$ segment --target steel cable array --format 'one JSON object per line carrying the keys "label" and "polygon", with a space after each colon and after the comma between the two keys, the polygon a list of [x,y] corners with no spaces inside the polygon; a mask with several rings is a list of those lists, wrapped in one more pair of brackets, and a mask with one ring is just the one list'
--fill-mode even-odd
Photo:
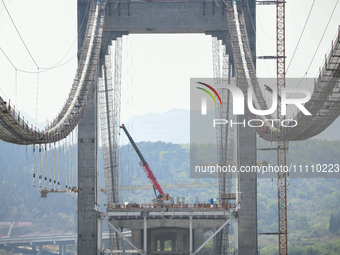
{"label": "steel cable array", "polygon": [[103,28],[105,7],[105,3],[93,3],[89,11],[89,19],[77,71],[70,93],[63,108],[54,121],[43,130],[38,129],[24,120],[11,104],[0,97],[0,139],[10,143],[21,144],[40,144],[53,143],[61,140],[67,137],[77,125],[81,118],[87,101],[87,96],[97,78],[97,68],[99,61]]}
{"label": "steel cable array", "polygon": [[[288,127],[271,124],[271,119],[277,119],[274,115],[258,116],[248,112],[251,117],[262,121],[269,128],[265,130],[259,126],[255,128],[258,134],[264,139],[270,141],[285,141],[304,140],[314,136],[320,133],[330,125],[340,114],[340,86],[339,82],[340,76],[340,27],[336,38],[332,43],[332,49],[325,58],[325,63],[319,74],[318,78],[314,82],[314,91],[309,101],[304,106],[312,115],[304,115],[301,111],[294,115],[291,119],[299,123],[294,127]],[[261,87],[256,75],[255,68],[252,60],[249,42],[246,29],[244,17],[242,12],[239,13],[236,5],[227,7],[227,16],[235,65],[235,69],[237,73],[239,86],[245,93],[249,86],[253,91],[253,102],[257,110],[268,110],[267,103],[264,96],[264,91]]]}

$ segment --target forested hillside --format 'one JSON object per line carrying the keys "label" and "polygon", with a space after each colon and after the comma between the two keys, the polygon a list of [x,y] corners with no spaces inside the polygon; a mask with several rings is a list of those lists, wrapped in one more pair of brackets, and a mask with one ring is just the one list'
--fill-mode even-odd
{"label": "forested hillside", "polygon": [[[340,172],[337,178],[330,179],[322,178],[290,178],[288,184],[288,221],[289,243],[289,255],[335,255],[340,254],[340,226],[338,221],[340,214]],[[307,141],[293,142],[289,143],[289,163],[300,165],[326,163],[340,163],[340,141],[331,141],[311,139]],[[259,233],[272,232],[277,232],[277,188],[276,175],[273,179],[259,179],[258,194],[258,228]],[[261,248],[261,255],[277,255],[277,236],[263,236],[259,235],[259,243]],[[266,160],[274,164],[276,160],[276,151],[270,152],[258,152],[258,160]],[[259,141],[258,147],[273,147],[276,145]]]}
{"label": "forested hillside", "polygon": [[[12,235],[22,235],[30,233],[50,233],[75,232],[75,219],[74,215],[76,208],[76,200],[68,196],[55,194],[50,194],[47,198],[42,199],[37,188],[33,189],[32,185],[33,181],[32,172],[32,160],[33,158],[32,147],[21,146],[0,142],[0,172],[1,176],[0,187],[0,221],[4,222],[8,221],[17,222],[29,221],[33,223],[33,227],[13,229]],[[8,228],[1,227],[0,230],[1,235],[7,235]]]}
{"label": "forested hillside", "polygon": [[[0,221],[32,221],[34,227],[14,229],[13,235],[20,235],[32,233],[50,233],[75,232],[76,199],[60,194],[50,194],[44,199],[40,198],[40,193],[32,187],[32,148],[23,146],[11,145],[0,141],[0,170],[1,174],[0,189]],[[288,206],[290,255],[331,254],[331,255],[340,254],[340,179],[296,179],[290,178],[288,192]],[[190,179],[189,172],[190,154],[188,145],[183,145],[160,142],[140,142],[138,145],[161,184],[170,183],[205,182],[216,182],[216,179]],[[290,162],[305,163],[339,163],[340,147],[340,141],[332,141],[310,140],[303,142],[290,144],[289,155]],[[260,233],[277,231],[277,199],[276,178],[258,179],[258,228]],[[139,160],[131,145],[125,145],[120,150],[120,185],[146,185],[148,181],[138,164]],[[212,186],[208,189],[187,189],[165,190],[175,197],[185,197],[188,202],[194,202],[197,196],[201,202],[217,197],[217,188]],[[154,197],[153,190],[145,190],[141,191],[126,191],[122,193],[120,198],[121,202],[129,201],[134,202],[150,202]],[[269,236],[259,236],[259,243],[261,250],[261,255],[273,255],[277,253],[277,237]],[[257,154],[259,160],[275,161],[275,153],[266,152]],[[7,235],[8,228],[2,227],[0,235]],[[259,147],[268,145],[259,143]]]}

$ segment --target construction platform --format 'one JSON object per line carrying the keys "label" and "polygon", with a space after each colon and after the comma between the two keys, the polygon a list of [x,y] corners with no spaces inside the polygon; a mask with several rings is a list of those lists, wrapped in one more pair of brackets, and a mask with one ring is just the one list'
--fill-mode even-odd
{"label": "construction platform", "polygon": [[[231,216],[230,209],[234,207],[235,203],[227,203],[222,205],[216,204],[195,204],[191,205],[187,204],[165,204],[161,205],[155,204],[128,204],[124,205],[110,204],[104,217],[120,236],[122,229],[131,231],[131,241],[127,240],[131,248],[134,249],[134,253],[147,254],[214,254],[214,251],[204,251],[203,247],[219,233],[223,228],[228,227],[231,222]],[[110,251],[115,254],[123,251]]]}

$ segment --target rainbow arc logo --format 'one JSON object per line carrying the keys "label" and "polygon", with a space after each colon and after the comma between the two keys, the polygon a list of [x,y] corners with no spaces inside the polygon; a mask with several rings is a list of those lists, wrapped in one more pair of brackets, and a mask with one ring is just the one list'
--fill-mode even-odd
{"label": "rainbow arc logo", "polygon": [[[213,87],[205,83],[201,82],[197,82],[197,83],[206,87],[209,88],[207,89],[204,88],[200,87],[196,87],[196,88],[201,90],[205,92],[211,97],[215,104],[216,107],[217,105],[217,103],[213,94],[208,90],[209,89],[213,92],[216,96],[218,99],[221,106],[222,108],[222,101],[219,94],[217,92]],[[201,113],[202,115],[206,115],[207,113],[207,100],[205,96],[202,96],[201,103]]]}

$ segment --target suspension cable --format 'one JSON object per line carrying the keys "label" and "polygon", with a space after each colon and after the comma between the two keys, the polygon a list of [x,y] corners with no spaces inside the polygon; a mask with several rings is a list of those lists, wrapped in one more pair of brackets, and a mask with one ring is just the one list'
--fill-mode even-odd
{"label": "suspension cable", "polygon": [[33,187],[37,186],[36,185],[35,176],[35,144],[33,144]]}
{"label": "suspension cable", "polygon": [[[81,46],[77,52],[68,60],[61,64],[60,64],[66,57],[72,48],[77,39],[77,37],[76,37],[67,51],[61,59],[55,64],[51,66],[46,68],[42,67],[39,68],[37,64],[35,63],[38,69],[44,69],[40,71],[40,73],[44,72],[61,67],[67,64],[68,63],[77,56],[78,53],[82,50],[83,46]],[[32,71],[21,69],[16,67],[1,47],[0,48],[0,49],[7,59],[14,69],[21,72],[26,73],[37,73],[37,71]],[[5,7],[7,12],[21,39],[23,39],[22,38],[19,32],[16,27],[14,22],[5,5],[4,1],[2,0],[2,2]],[[77,32],[81,31],[82,27],[83,27],[86,16],[85,14],[84,16],[79,27]],[[86,14],[90,5],[89,3],[86,8],[85,12]],[[25,43],[23,42],[25,46],[26,47]],[[35,62],[34,60],[33,58],[34,63]]]}
{"label": "suspension cable", "polygon": [[78,139],[77,141],[78,135],[78,126],[75,130],[75,143],[74,160],[74,187],[78,187],[77,179],[77,175],[78,159]]}
{"label": "suspension cable", "polygon": [[72,139],[72,135],[70,136],[69,137],[69,141],[70,139],[71,141],[69,144],[69,165],[68,169],[69,179],[69,191],[71,191],[71,179],[72,163],[72,153],[71,155],[72,149],[72,143],[71,137]]}
{"label": "suspension cable", "polygon": [[52,180],[51,182],[52,174],[52,167],[51,152],[51,144],[49,144],[49,188],[51,191],[52,187]]}
{"label": "suspension cable", "polygon": [[[56,69],[63,66],[67,64],[74,59],[77,55],[82,49],[83,46],[81,46],[79,50],[71,57],[63,63],[59,65],[57,64],[51,67],[45,68],[43,67],[39,67],[39,72],[39,73],[43,73],[53,69]],[[0,49],[3,54],[12,66],[13,68],[19,72],[31,74],[35,74],[38,73],[38,71],[32,71],[21,69],[16,67],[8,56],[2,48],[1,46]]]}
{"label": "suspension cable", "polygon": [[57,165],[58,163],[57,172],[57,189],[60,190],[60,174],[59,170],[61,169],[59,169],[60,163],[60,142],[58,142],[58,154]]}
{"label": "suspension cable", "polygon": [[53,162],[53,175],[54,185],[54,189],[56,189],[56,152],[55,154],[56,147],[56,143],[54,143],[53,146],[53,159],[54,157]]}
{"label": "suspension cable", "polygon": [[39,189],[41,189],[42,183],[42,170],[41,166],[42,168],[41,163],[41,144],[39,144]]}
{"label": "suspension cable", "polygon": [[67,158],[67,154],[66,150],[67,146],[67,139],[65,139],[65,142],[63,146],[64,152],[64,163],[65,179],[65,185],[66,189],[68,188],[68,184],[67,177],[68,177],[67,172],[67,164],[68,166],[67,161],[68,163]]}
{"label": "suspension cable", "polygon": [[313,62],[318,50],[320,46],[322,41],[323,41],[324,36],[327,30],[334,13],[338,4],[339,0],[337,0],[334,7],[330,17],[325,28],[321,38],[317,47],[315,51],[311,61],[309,65],[305,74],[307,75],[308,72]]}
{"label": "suspension cable", "polygon": [[45,171],[44,184],[44,188],[46,191],[47,187],[47,178],[48,172],[47,165],[48,167],[47,160],[47,144],[45,144]]}
{"label": "suspension cable", "polygon": [[306,26],[308,22],[313,8],[315,3],[315,0],[313,0],[313,2],[310,9],[306,20],[303,28],[299,38],[297,44],[295,48],[291,59],[286,70],[286,75],[288,71],[291,64],[293,60],[298,47],[300,43],[302,37],[304,33]]}
{"label": "suspension cable", "polygon": [[12,66],[14,69],[18,70],[11,60],[2,48],[0,45],[0,49],[1,51],[8,61]]}
{"label": "suspension cable", "polygon": [[16,107],[18,107],[17,92],[17,77],[18,73],[17,75],[17,69],[15,69],[15,103]]}
{"label": "suspension cable", "polygon": [[71,135],[72,135],[72,146],[73,144],[72,149],[73,154],[72,158],[73,156],[72,165],[72,171],[71,169],[72,175],[71,179],[72,181],[72,190],[75,186],[74,183],[74,179],[75,163],[75,158],[76,160],[75,153],[76,149],[75,148],[76,145],[75,144],[74,136],[75,136],[74,134],[75,130],[74,130]]}
{"label": "suspension cable", "polygon": [[38,104],[39,88],[39,67],[38,69],[37,75],[36,90],[36,120],[35,118],[36,122],[35,124],[37,127],[38,115]]}
{"label": "suspension cable", "polygon": [[338,2],[336,2],[331,15],[326,26],[326,28],[325,28],[321,38],[317,47],[313,55],[312,60],[311,60],[306,72],[305,73],[303,77],[299,80],[299,82],[296,87],[299,87],[302,82],[306,77],[307,79],[307,75],[310,68],[313,62],[319,48],[326,32],[331,20],[336,8],[338,4],[339,0],[336,1]]}
{"label": "suspension cable", "polygon": [[30,56],[36,67],[39,69],[39,67],[37,63],[33,57],[25,42],[22,37],[13,19],[12,18],[12,17],[7,8],[6,5],[3,0],[1,0],[10,19],[14,27],[22,42],[26,49],[26,50]]}

